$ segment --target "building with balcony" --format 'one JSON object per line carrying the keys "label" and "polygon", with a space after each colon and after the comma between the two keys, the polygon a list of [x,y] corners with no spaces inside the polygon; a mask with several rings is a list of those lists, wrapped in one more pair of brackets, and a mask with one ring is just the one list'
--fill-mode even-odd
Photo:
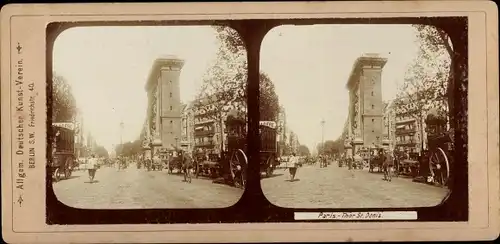
{"label": "building with balcony", "polygon": [[383,109],[381,79],[382,72],[387,60],[376,53],[367,53],[358,58],[354,64],[346,86],[349,92],[349,109],[347,127],[347,134],[344,145],[349,153],[355,153],[362,148],[384,144],[383,137],[384,130],[383,121]]}
{"label": "building with balcony", "polygon": [[278,116],[278,131],[277,140],[279,144],[279,155],[284,155],[288,152],[287,151],[286,149],[289,143],[287,140],[287,134],[289,131],[287,127],[286,114],[284,107],[280,106],[280,110]]}
{"label": "building with balcony", "polygon": [[182,132],[181,130],[180,147],[184,150],[190,152],[192,152],[194,148],[195,143],[194,130],[194,113],[193,109],[192,104],[182,104],[181,107],[181,126]]}
{"label": "building with balcony", "polygon": [[198,99],[191,103],[193,115],[193,140],[194,144],[193,149],[196,151],[204,151],[208,153],[220,154],[223,149],[225,152],[226,146],[227,136],[225,132],[225,114],[217,112],[217,98],[218,94],[214,94],[214,95]]}
{"label": "building with balcony", "polygon": [[396,136],[395,132],[396,124],[396,116],[394,108],[393,109],[394,103],[391,102],[393,101],[385,101],[383,107],[383,140],[390,150],[393,150],[395,147]]}
{"label": "building with balcony", "polygon": [[290,132],[289,136],[288,134],[289,141],[289,145],[292,152],[297,153],[298,153],[298,149],[300,145],[300,143],[298,137],[293,131],[289,130]]}
{"label": "building with balcony", "polygon": [[182,131],[181,120],[180,82],[179,77],[185,61],[171,55],[160,57],[153,62],[145,87],[148,97],[147,115],[141,135],[144,141],[144,147],[145,157],[149,158],[153,155],[161,150],[166,149],[171,150],[179,146]]}
{"label": "building with balcony", "polygon": [[[398,149],[400,151],[406,151],[410,153],[420,153],[427,148],[427,136],[425,130],[425,115],[423,116],[418,115],[418,111],[416,109],[414,110],[405,109],[405,111],[401,111],[395,107],[397,105],[393,105],[392,109],[394,114],[394,128],[392,129],[394,132],[394,139],[395,149]],[[399,104],[409,103],[409,101],[405,100]],[[407,107],[411,109],[411,105]]]}

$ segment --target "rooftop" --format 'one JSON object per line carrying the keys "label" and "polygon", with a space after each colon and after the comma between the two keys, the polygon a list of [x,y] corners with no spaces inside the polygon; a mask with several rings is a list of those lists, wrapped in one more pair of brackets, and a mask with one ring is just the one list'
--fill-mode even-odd
{"label": "rooftop", "polygon": [[183,59],[181,59],[174,55],[161,55],[161,56],[154,60],[152,67],[148,76],[148,77],[145,88],[147,92],[150,89],[154,79],[156,78],[162,67],[169,66],[177,66],[181,70],[185,62]]}
{"label": "rooftop", "polygon": [[352,70],[347,83],[346,85],[347,89],[351,89],[351,88],[355,82],[356,79],[361,73],[363,66],[367,65],[376,66],[380,66],[381,70],[384,67],[387,61],[387,58],[381,56],[381,54],[375,53],[365,53],[356,59],[356,61],[354,62]]}
{"label": "rooftop", "polygon": [[166,54],[164,55],[159,55],[161,56],[157,58],[159,59],[163,59],[178,60],[183,60],[181,59],[176,55]]}

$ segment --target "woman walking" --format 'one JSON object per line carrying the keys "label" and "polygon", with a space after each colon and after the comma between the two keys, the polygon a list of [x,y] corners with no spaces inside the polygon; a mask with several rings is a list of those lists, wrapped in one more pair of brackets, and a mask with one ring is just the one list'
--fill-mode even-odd
{"label": "woman walking", "polygon": [[95,154],[92,154],[90,159],[88,161],[88,169],[89,179],[91,183],[92,181],[93,183],[94,179],[97,169],[97,159],[95,158]]}
{"label": "woman walking", "polygon": [[298,160],[295,153],[292,153],[292,155],[289,160],[290,164],[291,164],[289,168],[290,180],[291,182],[295,180],[295,176],[297,171],[298,164]]}
{"label": "woman walking", "polygon": [[184,174],[184,182],[186,182],[191,183],[192,179],[191,175],[191,171],[193,167],[193,161],[191,157],[188,153],[184,152],[182,152],[182,163]]}
{"label": "woman walking", "polygon": [[393,166],[394,164],[392,155],[388,152],[384,150],[385,151],[382,151],[381,155],[383,158],[384,180],[389,181],[389,183],[392,179],[392,174]]}

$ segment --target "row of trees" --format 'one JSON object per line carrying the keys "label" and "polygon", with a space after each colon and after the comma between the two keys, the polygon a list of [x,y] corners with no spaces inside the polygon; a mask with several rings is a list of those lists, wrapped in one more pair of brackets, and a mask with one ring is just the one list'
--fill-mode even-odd
{"label": "row of trees", "polygon": [[142,141],[139,139],[129,142],[124,142],[126,143],[116,145],[115,148],[116,155],[119,156],[130,157],[142,153]]}
{"label": "row of trees", "polygon": [[279,142],[278,143],[278,147],[281,153],[281,155],[285,156],[290,155],[294,152],[295,152],[300,156],[310,156],[311,154],[309,148],[305,145],[300,145],[295,149],[296,148],[292,148],[291,144],[281,141]]}
{"label": "row of trees", "polygon": [[[449,121],[452,119],[449,112],[453,103],[453,98],[452,91],[454,84],[453,74],[454,75],[452,60],[453,54],[453,48],[451,44],[451,40],[445,32],[432,26],[426,25],[413,25],[417,32],[417,38],[419,45],[418,54],[414,61],[406,72],[404,81],[400,87],[394,106],[397,114],[404,114],[415,118],[420,129],[420,135],[423,135],[423,124],[428,113],[432,110]],[[425,141],[421,140],[423,149]]]}
{"label": "row of trees", "polygon": [[[76,100],[72,92],[72,89],[69,83],[64,77],[57,74],[53,71],[52,86],[52,122],[76,122],[77,111]],[[102,146],[97,146],[93,148],[90,148],[80,142],[80,143],[75,144],[75,150],[77,150],[80,157],[88,157],[92,153],[96,154],[97,157],[103,157],[108,158],[109,154],[107,150]],[[80,133],[80,127],[75,127],[75,133]]]}
{"label": "row of trees", "polygon": [[70,85],[64,77],[58,75],[54,72],[52,80],[52,122],[72,122],[75,120],[77,111],[76,102],[71,89]]}
{"label": "row of trees", "polygon": [[333,156],[344,152],[344,143],[342,139],[339,139],[334,141],[332,140],[327,140],[323,143],[319,143],[316,148],[319,153],[326,155]]}

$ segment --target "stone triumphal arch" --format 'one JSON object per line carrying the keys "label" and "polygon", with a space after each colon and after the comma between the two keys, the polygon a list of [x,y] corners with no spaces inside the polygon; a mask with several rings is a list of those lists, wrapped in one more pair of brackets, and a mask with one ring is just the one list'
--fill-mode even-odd
{"label": "stone triumphal arch", "polygon": [[168,55],[155,60],[152,67],[145,87],[148,97],[148,104],[146,117],[141,135],[143,142],[143,146],[145,153],[145,157],[150,158],[152,155],[160,150],[171,150],[178,147],[179,140],[181,139],[181,115],[180,84],[179,77],[185,61],[176,57],[177,56]]}
{"label": "stone triumphal arch", "polygon": [[346,86],[349,92],[350,99],[348,116],[345,123],[342,137],[344,140],[344,146],[348,154],[355,154],[360,148],[364,147],[379,146],[388,144],[389,142],[383,139],[383,113],[382,90],[381,78],[382,70],[388,60],[382,57],[378,54],[369,53],[362,56],[357,59],[354,64]]}

